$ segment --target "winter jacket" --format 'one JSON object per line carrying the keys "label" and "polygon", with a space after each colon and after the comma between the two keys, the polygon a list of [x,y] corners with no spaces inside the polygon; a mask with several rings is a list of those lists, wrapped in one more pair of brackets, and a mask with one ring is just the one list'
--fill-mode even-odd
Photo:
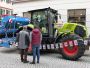
{"label": "winter jacket", "polygon": [[29,37],[29,33],[27,31],[23,30],[22,31],[21,30],[17,36],[17,37],[16,41],[18,42],[18,48],[20,49],[24,49],[28,48],[30,41]]}
{"label": "winter jacket", "polygon": [[39,29],[36,28],[34,29],[33,30],[30,34],[30,37],[32,38],[30,38],[32,46],[33,45],[40,45],[42,40],[42,35]]}

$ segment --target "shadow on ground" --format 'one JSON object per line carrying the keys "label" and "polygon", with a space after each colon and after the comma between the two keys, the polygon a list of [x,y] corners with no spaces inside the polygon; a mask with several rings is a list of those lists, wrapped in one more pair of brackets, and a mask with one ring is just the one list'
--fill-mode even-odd
{"label": "shadow on ground", "polygon": [[2,53],[19,53],[19,50],[16,48],[1,48],[0,51]]}
{"label": "shadow on ground", "polygon": [[[40,50],[40,54],[42,55],[53,54],[55,53],[56,54],[60,53],[56,50]],[[28,52],[28,55],[32,55],[32,52]]]}
{"label": "shadow on ground", "polygon": [[[17,48],[6,48],[2,47],[4,48],[0,48],[0,52],[3,53],[19,53],[19,49]],[[45,55],[49,54],[53,53],[51,54],[56,53],[57,55],[58,51],[54,50],[40,50],[41,55]],[[29,55],[32,55],[32,52],[28,52]]]}

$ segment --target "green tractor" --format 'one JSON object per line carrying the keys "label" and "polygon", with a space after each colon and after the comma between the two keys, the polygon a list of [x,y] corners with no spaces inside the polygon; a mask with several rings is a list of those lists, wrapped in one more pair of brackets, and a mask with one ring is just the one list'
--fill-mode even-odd
{"label": "green tractor", "polygon": [[[72,60],[76,60],[82,56],[83,56],[84,53],[86,48],[90,46],[85,46],[84,44],[84,40],[86,36],[86,30],[85,26],[79,25],[81,24],[73,23],[66,23],[59,29],[58,27],[58,36],[56,40],[56,43],[61,42],[62,44],[62,41],[64,45],[63,48],[60,48],[61,53],[64,58],[67,59]],[[74,41],[77,40],[77,42]],[[72,42],[74,43],[71,43]]]}
{"label": "green tractor", "polygon": [[36,10],[28,11],[29,14],[31,14],[31,23],[34,25],[39,27],[41,31],[43,36],[41,48],[40,46],[41,51],[42,50],[48,50],[57,49],[63,57],[64,58],[70,60],[78,60],[82,55],[83,57],[84,51],[85,53],[85,48],[84,41],[83,41],[85,38],[87,34],[87,31],[85,26],[75,23],[65,23],[61,26],[58,25],[61,25],[57,23],[58,21],[58,15],[59,15],[57,11],[58,10],[56,10],[49,8],[43,8],[45,9],[40,9]]}

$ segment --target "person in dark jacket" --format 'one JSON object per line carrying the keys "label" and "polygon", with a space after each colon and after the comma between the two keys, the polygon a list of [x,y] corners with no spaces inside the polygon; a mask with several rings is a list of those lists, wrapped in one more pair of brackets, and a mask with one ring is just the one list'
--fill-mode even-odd
{"label": "person in dark jacket", "polygon": [[39,27],[35,27],[30,34],[30,41],[32,46],[33,58],[33,62],[32,60],[31,64],[35,64],[35,59],[37,55],[37,63],[39,63],[40,57],[40,47],[42,39],[42,35],[39,29],[37,28]]}
{"label": "person in dark jacket", "polygon": [[22,62],[27,63],[28,62],[27,59],[27,54],[29,43],[30,43],[29,34],[27,31],[27,26],[25,26],[24,25],[23,30],[20,31],[17,36],[16,42],[18,42],[18,47],[20,50],[21,63]]}

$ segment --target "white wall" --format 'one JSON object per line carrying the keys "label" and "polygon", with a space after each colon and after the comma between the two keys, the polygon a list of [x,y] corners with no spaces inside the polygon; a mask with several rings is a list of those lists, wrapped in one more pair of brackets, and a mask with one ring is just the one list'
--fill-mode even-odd
{"label": "white wall", "polygon": [[82,8],[86,9],[86,25],[88,29],[89,35],[90,33],[89,29],[90,31],[90,22],[89,24],[90,20],[90,5],[89,7],[90,3],[90,0],[48,0],[46,1],[37,1],[22,3],[18,3],[14,5],[14,13],[16,13],[20,16],[23,16],[22,12],[25,12],[31,10],[37,9],[50,7],[54,9],[59,10],[57,11],[61,14],[63,22],[67,22],[67,10],[70,9],[84,9]]}
{"label": "white wall", "polygon": [[8,4],[4,2],[0,2],[0,7],[9,9],[13,9],[13,8],[12,4]]}

